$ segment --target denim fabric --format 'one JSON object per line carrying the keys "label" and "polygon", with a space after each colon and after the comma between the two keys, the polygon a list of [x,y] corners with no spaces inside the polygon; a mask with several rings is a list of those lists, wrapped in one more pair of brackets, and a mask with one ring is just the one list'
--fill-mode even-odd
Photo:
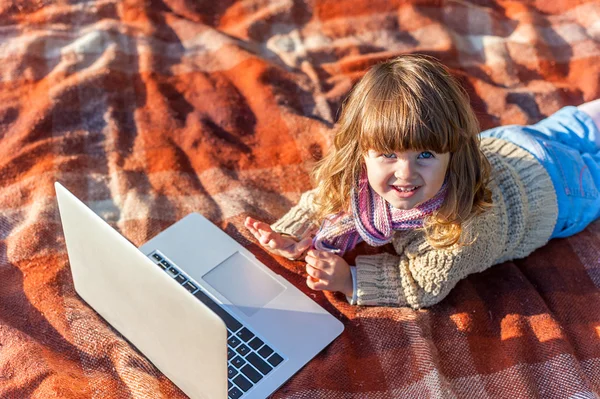
{"label": "denim fabric", "polygon": [[557,195],[558,205],[558,218],[553,232],[550,238],[566,237],[582,231],[586,226],[600,216],[600,149],[595,146],[595,139],[600,133],[590,116],[573,106],[567,106],[542,121],[530,126],[511,125],[490,129],[481,133],[481,137],[494,137],[513,142],[531,153],[538,159],[548,172],[551,178]]}

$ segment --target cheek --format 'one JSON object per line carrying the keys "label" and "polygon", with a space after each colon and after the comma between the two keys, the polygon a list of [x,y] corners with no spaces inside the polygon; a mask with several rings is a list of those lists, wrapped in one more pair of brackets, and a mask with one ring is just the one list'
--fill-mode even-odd
{"label": "cheek", "polygon": [[431,178],[432,182],[434,182],[436,186],[441,187],[445,179],[447,170],[447,166],[445,165],[436,170],[432,175]]}
{"label": "cheek", "polygon": [[373,188],[381,188],[387,186],[387,180],[385,171],[377,168],[373,168],[368,172],[369,182]]}
{"label": "cheek", "polygon": [[380,191],[387,186],[385,175],[385,171],[375,165],[370,165],[367,162],[366,166],[367,170],[367,175],[370,186],[376,191]]}
{"label": "cheek", "polygon": [[425,178],[427,189],[428,194],[435,194],[443,184],[445,178],[446,168],[442,167],[438,167],[427,171],[426,173],[423,173],[423,177]]}

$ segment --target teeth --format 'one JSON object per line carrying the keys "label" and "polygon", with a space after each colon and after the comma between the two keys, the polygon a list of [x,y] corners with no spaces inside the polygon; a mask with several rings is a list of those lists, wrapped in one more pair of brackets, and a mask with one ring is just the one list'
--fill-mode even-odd
{"label": "teeth", "polygon": [[414,186],[412,187],[406,188],[396,187],[399,191],[404,192],[408,192],[413,191],[418,187]]}

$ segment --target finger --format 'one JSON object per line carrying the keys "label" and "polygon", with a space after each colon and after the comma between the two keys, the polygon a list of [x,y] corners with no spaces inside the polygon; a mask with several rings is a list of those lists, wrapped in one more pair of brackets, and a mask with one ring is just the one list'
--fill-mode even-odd
{"label": "finger", "polygon": [[260,241],[261,235],[258,231],[250,227],[248,229],[252,235],[253,235],[256,240]]}
{"label": "finger", "polygon": [[246,223],[246,227],[255,238],[256,239],[263,245],[265,245],[265,243],[263,239],[261,242],[261,239],[265,234],[261,231],[255,228],[253,222],[252,224],[249,220],[247,225]]}
{"label": "finger", "polygon": [[318,280],[316,281],[309,276],[308,276],[306,280],[306,283],[309,288],[313,290],[322,290],[321,285],[320,285]]}
{"label": "finger", "polygon": [[329,271],[331,268],[327,263],[322,260],[312,257],[314,256],[307,255],[305,258],[305,262],[315,268],[325,272]]}
{"label": "finger", "polygon": [[316,281],[310,277],[308,277],[307,280],[307,285],[312,289],[318,291],[327,290],[328,285],[327,282],[326,282],[322,280],[318,280]]}
{"label": "finger", "polygon": [[307,255],[312,257],[316,259],[320,258],[319,257],[319,251],[315,249],[310,249],[307,253]]}
{"label": "finger", "polygon": [[312,243],[312,242],[311,238],[307,240],[303,240],[299,242],[292,242],[289,246],[290,249],[296,258],[306,253],[304,252],[310,247]]}
{"label": "finger", "polygon": [[281,247],[281,243],[278,243],[277,240],[273,239],[270,239],[268,242],[268,246],[273,249],[284,249],[282,248]]}
{"label": "finger", "polygon": [[257,232],[253,232],[253,235],[257,241],[259,241],[260,244],[261,235]]}
{"label": "finger", "polygon": [[307,264],[306,267],[307,274],[308,274],[313,277],[322,281],[328,281],[331,279],[331,275],[328,271],[311,266],[313,265]]}
{"label": "finger", "polygon": [[322,277],[322,272],[308,264],[307,264],[305,269],[306,269],[307,274],[317,280],[321,279]]}
{"label": "finger", "polygon": [[308,256],[306,257],[307,261],[306,262],[315,268],[320,270],[324,270],[327,268],[325,262],[319,259],[312,257]]}
{"label": "finger", "polygon": [[247,217],[244,224],[248,227],[256,230],[257,229],[256,227],[262,223],[262,222],[258,220],[251,217]]}
{"label": "finger", "polygon": [[316,250],[313,248],[312,248],[307,251],[307,255],[316,260],[322,259],[322,255],[321,251]]}
{"label": "finger", "polygon": [[248,230],[254,234],[254,233],[256,230],[253,225],[252,218],[249,217],[248,216],[244,222],[244,225]]}
{"label": "finger", "polygon": [[267,232],[263,233],[263,236],[269,241],[273,240],[279,243],[281,241],[280,238],[281,237],[278,233],[271,231],[272,232]]}
{"label": "finger", "polygon": [[264,240],[267,241],[267,245],[271,248],[276,249],[287,249],[292,250],[293,248],[294,242],[288,242],[281,237],[280,233],[273,232],[268,233],[264,234]]}
{"label": "finger", "polygon": [[308,254],[305,257],[305,262],[313,267],[318,268],[316,264],[320,261],[319,260]]}
{"label": "finger", "polygon": [[260,221],[256,221],[253,225],[254,227],[262,233],[269,233],[273,231],[270,226],[266,223]]}
{"label": "finger", "polygon": [[312,256],[317,259],[326,260],[331,259],[332,255],[335,255],[325,251],[317,250],[313,248],[309,250],[307,254],[311,255]]}
{"label": "finger", "polygon": [[262,246],[267,246],[270,240],[264,235],[259,233],[259,235],[258,239]]}
{"label": "finger", "polygon": [[308,249],[312,244],[312,238],[310,237],[303,239],[296,245],[298,250],[300,251],[304,251]]}

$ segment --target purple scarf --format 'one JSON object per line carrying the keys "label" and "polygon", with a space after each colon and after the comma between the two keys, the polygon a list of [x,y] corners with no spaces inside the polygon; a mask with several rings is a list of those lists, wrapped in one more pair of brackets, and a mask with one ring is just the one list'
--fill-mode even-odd
{"label": "purple scarf", "polygon": [[352,213],[342,212],[328,216],[323,222],[313,241],[313,245],[316,249],[336,253],[341,256],[347,251],[355,247],[359,242],[363,240],[372,246],[381,246],[391,242],[394,231],[419,228],[423,226],[424,217],[431,214],[441,206],[445,198],[447,187],[445,183],[435,196],[411,209],[407,210],[401,210],[393,207],[372,189],[369,184],[366,172],[364,169],[358,179],[358,192],[353,189],[351,193],[352,199],[351,203]]}

